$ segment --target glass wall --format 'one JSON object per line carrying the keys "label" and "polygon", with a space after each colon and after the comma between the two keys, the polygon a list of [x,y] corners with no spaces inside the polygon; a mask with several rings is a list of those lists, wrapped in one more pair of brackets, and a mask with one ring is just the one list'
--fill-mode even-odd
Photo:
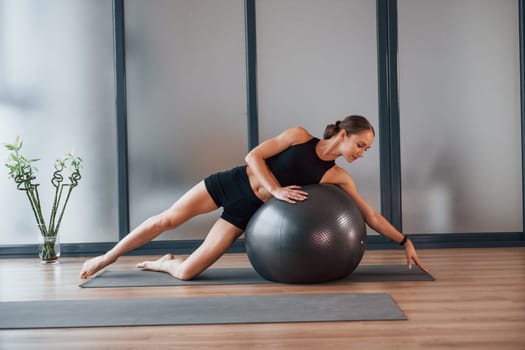
{"label": "glass wall", "polygon": [[517,232],[522,231],[522,204],[520,126],[518,8],[518,0],[491,1],[467,0],[398,0],[399,51],[403,220],[405,233]]}
{"label": "glass wall", "polygon": [[[244,2],[240,0],[205,0],[153,1],[129,0],[125,3],[129,155],[130,191],[130,221],[133,228],[148,217],[166,209],[186,191],[210,173],[230,168],[244,163],[244,155],[248,152],[245,57]],[[162,234],[158,239],[202,239],[220,213],[215,213],[194,219],[176,230]]]}
{"label": "glass wall", "polygon": [[[402,205],[404,232],[410,233],[522,232],[522,193],[518,13],[518,0],[398,0],[400,117],[401,121]],[[131,227],[169,207],[179,197],[208,174],[241,164],[248,149],[247,126],[244,0],[125,0],[130,206]],[[23,153],[31,158],[40,158],[38,178],[45,217],[49,217],[53,188],[50,182],[55,158],[71,150],[85,159],[80,185],[73,192],[61,229],[63,243],[105,242],[118,240],[117,153],[113,48],[112,0],[0,0],[0,144],[11,143],[19,135],[24,141]],[[375,0],[257,0],[256,5],[259,126],[261,141],[299,124],[320,138],[326,125],[351,114],[363,114],[378,128],[376,13]],[[0,245],[35,244],[38,232],[28,200],[6,173],[7,150],[0,148],[0,184]],[[376,210],[380,208],[379,147],[378,138],[366,157],[353,164],[338,163],[352,174],[361,193]],[[159,239],[202,239],[220,213],[216,212],[191,221],[175,231],[165,233]]]}
{"label": "glass wall", "polygon": [[[321,0],[265,0],[256,2],[258,88],[259,121],[261,140],[274,136],[287,128],[298,125],[303,126],[316,136],[322,138],[325,126],[352,114],[361,114],[369,118],[378,131],[378,111],[376,16],[375,2],[367,0],[343,0],[326,2]],[[338,163],[352,175],[361,193],[376,210],[380,210],[379,157],[378,139],[364,158],[350,165],[343,161]]]}
{"label": "glass wall", "polygon": [[83,158],[85,163],[79,185],[73,192],[64,216],[60,230],[62,242],[94,242],[118,240],[116,130],[112,30],[112,0],[93,1],[89,0],[0,0],[0,142],[2,146],[0,157],[2,161],[0,177],[0,244],[36,243],[38,229],[25,193],[17,190],[14,181],[7,176],[7,168],[3,165],[8,158],[3,143],[13,143],[17,135],[24,140],[23,154],[30,158],[41,158],[37,164],[39,188],[44,214],[47,220],[50,214],[53,187],[50,182],[55,159],[67,152],[72,151]]}

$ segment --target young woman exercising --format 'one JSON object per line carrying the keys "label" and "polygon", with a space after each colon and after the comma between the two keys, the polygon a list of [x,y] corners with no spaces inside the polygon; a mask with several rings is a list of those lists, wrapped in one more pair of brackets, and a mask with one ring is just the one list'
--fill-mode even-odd
{"label": "young woman exercising", "polygon": [[308,184],[323,183],[336,184],[349,194],[356,203],[366,222],[375,231],[404,246],[408,266],[411,267],[414,261],[422,270],[427,271],[421,262],[412,243],[407,237],[392,226],[385,218],[373,209],[359,194],[352,178],[345,170],[335,164],[335,160],[341,156],[349,163],[363,157],[374,141],[375,131],[367,119],[361,116],[353,115],[326,127],[323,140],[317,139],[302,127],[293,127],[275,137],[265,141],[248,153],[245,159],[247,165],[211,175],[197,184],[165,211],[146,220],[133,230],[105,254],[85,261],[81,269],[80,278],[84,280],[114,262],[122,255],[147,243],[165,231],[173,229],[195,216],[224,207],[223,213],[210,230],[203,243],[187,258],[178,257],[168,254],[155,261],[143,261],[136,266],[141,269],[167,272],[180,280],[191,280],[215,262],[243,232],[251,217],[262,204],[272,197],[291,203],[307,199],[308,195],[301,187]]}

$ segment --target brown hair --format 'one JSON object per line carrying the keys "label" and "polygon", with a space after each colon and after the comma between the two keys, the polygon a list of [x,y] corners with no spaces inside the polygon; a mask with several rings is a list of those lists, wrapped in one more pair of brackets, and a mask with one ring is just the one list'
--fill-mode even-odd
{"label": "brown hair", "polygon": [[371,130],[375,137],[375,131],[373,127],[369,121],[365,117],[358,115],[350,115],[345,118],[341,121],[338,121],[333,124],[327,125],[324,134],[323,138],[328,139],[332,137],[342,130],[345,130],[347,135],[357,134],[363,131]]}

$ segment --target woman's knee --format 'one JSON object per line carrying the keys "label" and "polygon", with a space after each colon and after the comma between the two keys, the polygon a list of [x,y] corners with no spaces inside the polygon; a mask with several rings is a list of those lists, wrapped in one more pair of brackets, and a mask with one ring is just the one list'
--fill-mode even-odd
{"label": "woman's knee", "polygon": [[162,232],[175,228],[181,224],[180,220],[174,212],[169,210],[167,210],[153,217],[154,225],[158,227]]}
{"label": "woman's knee", "polygon": [[180,280],[187,281],[192,280],[199,275],[202,271],[194,266],[189,265],[184,263],[184,261],[182,261],[175,269],[173,272],[173,276]]}
{"label": "woman's knee", "polygon": [[192,273],[187,268],[179,267],[175,273],[175,277],[180,280],[187,281],[194,279],[197,275],[198,274]]}

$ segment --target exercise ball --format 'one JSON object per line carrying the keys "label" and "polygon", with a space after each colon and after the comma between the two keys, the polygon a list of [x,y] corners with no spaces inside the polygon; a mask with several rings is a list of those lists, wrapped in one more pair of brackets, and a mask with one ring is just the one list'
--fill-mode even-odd
{"label": "exercise ball", "polygon": [[303,284],[328,282],[343,278],[353,272],[361,260],[364,253],[366,240],[366,228],[363,217],[351,197],[337,186],[325,184],[306,185],[302,189],[308,193],[308,199],[293,204],[272,198],[260,207],[251,219],[245,231],[245,248],[251,264],[258,273],[265,279],[278,282]]}

